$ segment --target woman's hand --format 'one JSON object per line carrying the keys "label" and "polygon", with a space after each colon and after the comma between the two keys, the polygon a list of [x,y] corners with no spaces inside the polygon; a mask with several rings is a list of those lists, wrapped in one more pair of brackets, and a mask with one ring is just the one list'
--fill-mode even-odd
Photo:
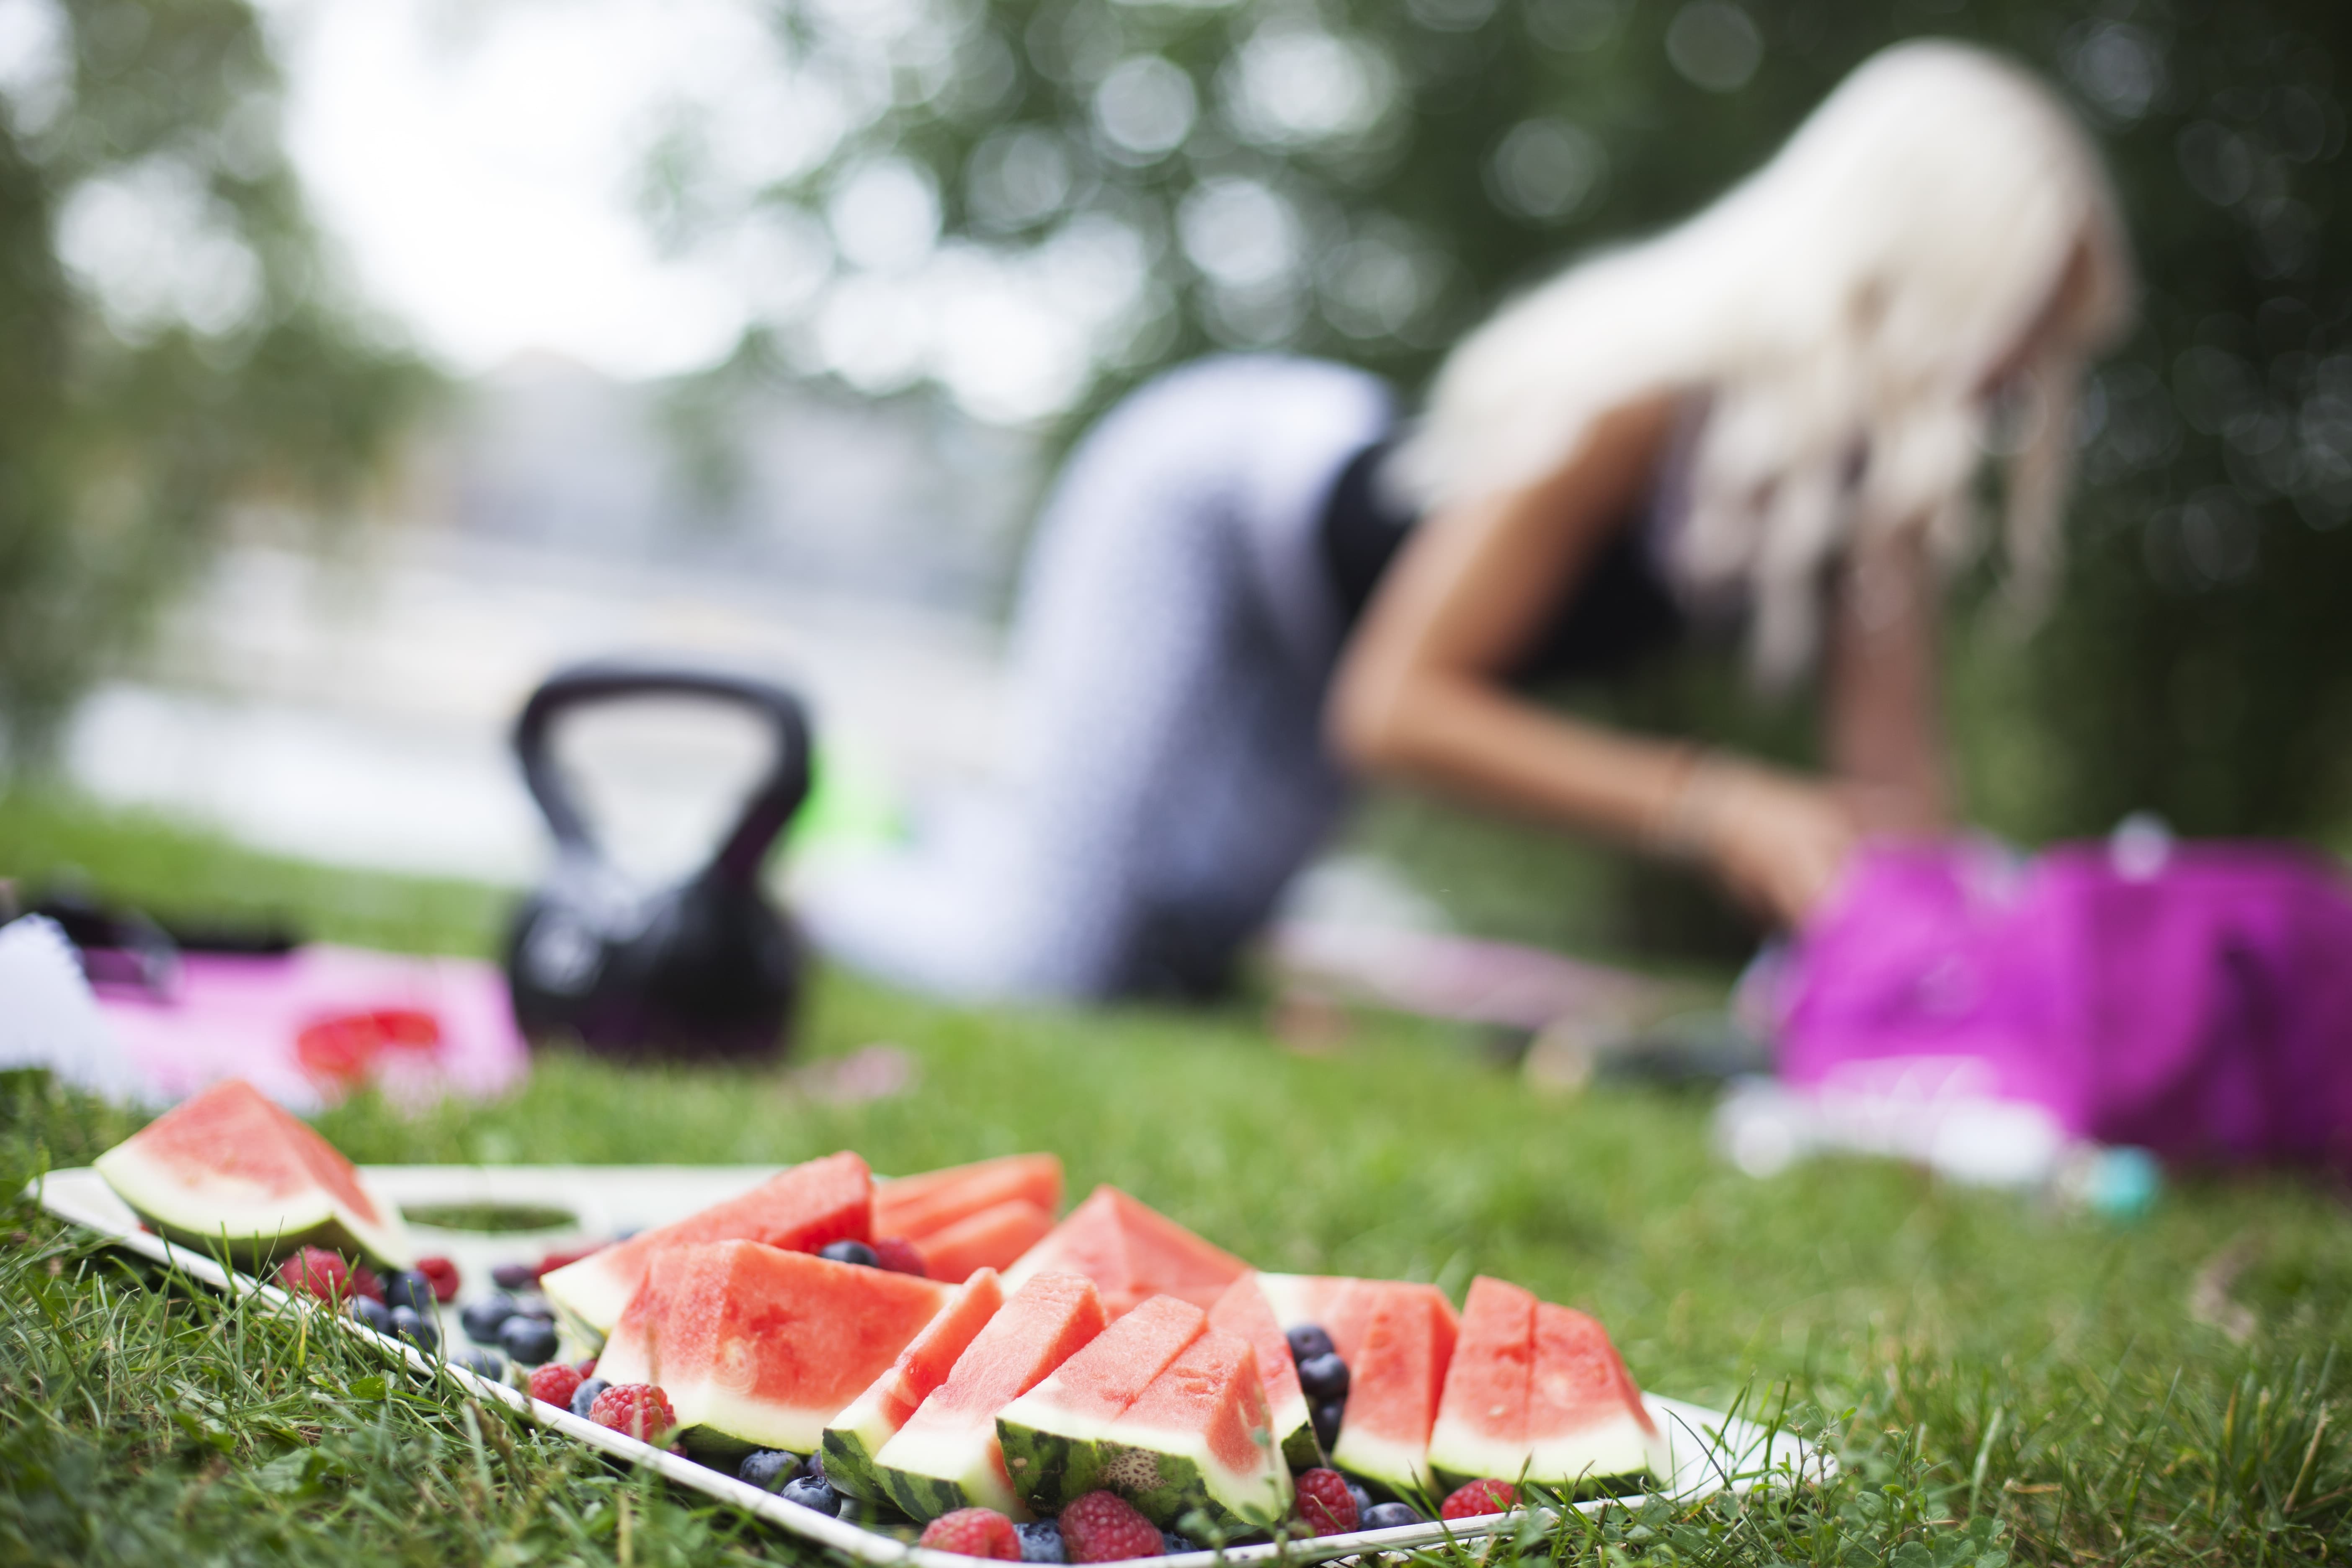
{"label": "woman's hand", "polygon": [[1792,776],[1751,764],[1710,756],[1703,761],[1684,787],[1689,797],[1686,812],[1687,842],[1719,881],[1738,900],[1780,925],[1795,926],[1827,895],[1864,837],[1866,813],[1851,791],[1822,782]]}

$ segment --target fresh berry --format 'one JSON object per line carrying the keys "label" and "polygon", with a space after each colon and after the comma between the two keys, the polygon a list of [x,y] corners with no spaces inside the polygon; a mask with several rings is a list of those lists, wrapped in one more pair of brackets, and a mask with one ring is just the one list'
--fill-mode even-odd
{"label": "fresh berry", "polygon": [[599,1358],[593,1355],[572,1363],[583,1378],[592,1377],[595,1372]]}
{"label": "fresh berry", "polygon": [[306,1294],[334,1303],[362,1298],[383,1299],[383,1288],[373,1274],[364,1267],[350,1263],[341,1256],[325,1248],[305,1247],[281,1265],[277,1276],[279,1285],[288,1290]]}
{"label": "fresh berry", "polygon": [[392,1310],[377,1299],[362,1296],[352,1301],[350,1309],[354,1318],[377,1333],[389,1334],[394,1331]]}
{"label": "fresh berry", "polygon": [[823,1452],[819,1449],[812,1451],[802,1467],[800,1473],[803,1477],[819,1480],[826,1480]]}
{"label": "fresh berry", "polygon": [[436,1300],[445,1304],[455,1300],[461,1284],[460,1274],[455,1263],[446,1258],[436,1256],[418,1259],[415,1271],[425,1276],[430,1283]]}
{"label": "fresh berry", "polygon": [[811,1509],[829,1516],[838,1516],[840,1496],[830,1484],[823,1479],[803,1476],[794,1479],[784,1487],[782,1495],[785,1501]]}
{"label": "fresh berry", "polygon": [[1311,1408],[1311,1421],[1314,1431],[1327,1455],[1336,1448],[1344,1415],[1344,1402],[1332,1401],[1317,1404]]}
{"label": "fresh berry", "polygon": [[535,1284],[546,1274],[577,1262],[602,1248],[590,1247],[548,1254],[529,1268],[526,1278],[519,1283]]}
{"label": "fresh berry", "polygon": [[593,1399],[588,1417],[598,1424],[645,1441],[655,1441],[676,1425],[676,1417],[662,1390],[652,1384],[635,1384],[609,1386]]}
{"label": "fresh berry", "polygon": [[957,1510],[932,1520],[921,1532],[918,1546],[972,1557],[1016,1562],[1023,1561],[1021,1543],[1011,1519],[994,1510],[979,1506]]}
{"label": "fresh berry", "polygon": [[1344,1401],[1349,1390],[1349,1373],[1346,1363],[1335,1353],[1326,1353],[1308,1358],[1299,1363],[1297,1369],[1300,1387],[1311,1401]]}
{"label": "fresh berry", "polygon": [[499,1342],[508,1356],[520,1365],[536,1365],[552,1361],[558,1352],[558,1336],[553,1324],[536,1319],[515,1317],[509,1320],[500,1332]]}
{"label": "fresh berry", "polygon": [[482,1349],[470,1349],[453,1358],[454,1363],[478,1376],[492,1381],[502,1381],[506,1371],[506,1360],[497,1352]]}
{"label": "fresh berry", "polygon": [[1059,1524],[1051,1519],[1031,1523],[1016,1524],[1015,1530],[1020,1544],[1022,1561],[1032,1563],[1062,1564],[1066,1563],[1066,1548]]}
{"label": "fresh berry", "polygon": [[1336,1470],[1318,1467],[1308,1470],[1296,1479],[1297,1516],[1318,1536],[1346,1534],[1357,1530],[1360,1518],[1356,1500],[1346,1479]]}
{"label": "fresh berry", "polygon": [[803,1460],[800,1455],[783,1450],[755,1450],[743,1458],[738,1471],[739,1479],[768,1491],[773,1491],[789,1478],[796,1476]]}
{"label": "fresh berry", "polygon": [[428,1354],[434,1352],[438,1344],[438,1330],[430,1319],[407,1306],[395,1306],[391,1310],[392,1331]]}
{"label": "fresh berry", "polygon": [[555,1321],[556,1311],[551,1303],[542,1295],[534,1291],[514,1293],[510,1298],[513,1315],[550,1321]]}
{"label": "fresh berry", "polygon": [[1162,1531],[1163,1555],[1174,1555],[1187,1553],[1196,1550],[1192,1542],[1181,1534],[1172,1531]]}
{"label": "fresh berry", "polygon": [[1066,1506],[1058,1518],[1067,1560],[1073,1563],[1098,1563],[1159,1556],[1163,1546],[1160,1531],[1124,1499],[1112,1492],[1099,1490],[1085,1494]]}
{"label": "fresh berry", "polygon": [[927,1268],[919,1252],[911,1242],[900,1237],[888,1237],[877,1240],[871,1245],[879,1267],[886,1270],[922,1277],[927,1276]]}
{"label": "fresh berry", "polygon": [[1449,1521],[1474,1518],[1509,1511],[1517,1506],[1516,1489],[1508,1481],[1489,1478],[1473,1480],[1454,1491],[1444,1500],[1441,1510],[1441,1519]]}
{"label": "fresh berry", "polygon": [[879,1261],[876,1249],[865,1243],[854,1240],[839,1240],[825,1245],[817,1251],[820,1258],[835,1262],[878,1268]]}
{"label": "fresh berry", "polygon": [[422,1273],[413,1270],[399,1270],[387,1275],[383,1281],[386,1303],[395,1308],[406,1307],[421,1314],[431,1313],[436,1300],[431,1281]]}
{"label": "fresh berry", "polygon": [[535,1265],[521,1263],[507,1263],[496,1266],[491,1272],[493,1282],[502,1290],[514,1291],[534,1283],[539,1274]]}
{"label": "fresh berry", "polygon": [[591,1376],[584,1379],[573,1394],[569,1405],[572,1413],[583,1418],[590,1417],[593,1401],[611,1386],[607,1381]]}
{"label": "fresh berry", "polygon": [[1350,1479],[1348,1482],[1348,1489],[1356,1504],[1359,1526],[1372,1506],[1370,1496],[1364,1487]]}
{"label": "fresh berry", "polygon": [[505,1323],[515,1315],[512,1300],[502,1294],[494,1294],[469,1303],[459,1311],[459,1321],[467,1337],[478,1343],[496,1343]]}
{"label": "fresh berry", "polygon": [[1334,1353],[1335,1347],[1328,1332],[1319,1325],[1305,1324],[1288,1330],[1286,1335],[1294,1363],[1298,1363],[1318,1356]]}
{"label": "fresh berry", "polygon": [[569,1407],[573,1395],[584,1380],[577,1369],[565,1363],[552,1363],[532,1369],[529,1377],[529,1393],[533,1399],[561,1407]]}
{"label": "fresh berry", "polygon": [[1367,1530],[1383,1530],[1424,1522],[1422,1514],[1409,1504],[1398,1500],[1375,1504],[1361,1515],[1360,1528]]}

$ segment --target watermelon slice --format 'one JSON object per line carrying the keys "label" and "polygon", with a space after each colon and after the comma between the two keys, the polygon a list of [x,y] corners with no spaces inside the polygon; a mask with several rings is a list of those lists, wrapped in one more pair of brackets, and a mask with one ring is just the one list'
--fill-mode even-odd
{"label": "watermelon slice", "polygon": [[1207,1329],[1206,1315],[1197,1307],[1173,1297],[1159,1295],[1126,1315],[997,1415],[996,1424],[1008,1476],[1026,1504],[1040,1513],[1055,1513],[1070,1500],[1098,1488],[1099,1454],[1096,1441],[1150,1384]]}
{"label": "watermelon slice", "polygon": [[1100,1480],[1162,1527],[1173,1526],[1197,1510],[1220,1531],[1240,1534],[1267,1528],[1290,1513],[1292,1478],[1276,1445],[1255,1349],[1237,1335],[1207,1329],[1125,1409],[1098,1440]]}
{"label": "watermelon slice", "polygon": [[1027,1153],[997,1158],[877,1183],[874,1194],[873,1235],[919,1240],[1002,1203],[1017,1200],[1034,1204],[1050,1217],[1061,1208],[1064,1172],[1058,1156],[1048,1153]]}
{"label": "watermelon slice", "polygon": [[1265,1275],[1261,1283],[1278,1322],[1286,1329],[1314,1322],[1326,1329],[1350,1373],[1350,1386],[1333,1464],[1392,1490],[1430,1488],[1429,1441],[1459,1325],[1452,1306],[1434,1286],[1330,1277]]}
{"label": "watermelon slice", "polygon": [[405,1268],[414,1261],[413,1247],[397,1207],[371,1193],[353,1164],[316,1132],[242,1079],[229,1079],[180,1105],[94,1161],[95,1167],[117,1194],[161,1236],[200,1251],[225,1251],[236,1267],[256,1270],[308,1245],[362,1258],[383,1268]]}
{"label": "watermelon slice", "polygon": [[1025,1198],[1013,1198],[975,1212],[912,1241],[929,1278],[952,1282],[961,1281],[982,1267],[1000,1270],[1012,1265],[1054,1228],[1052,1212]]}
{"label": "watermelon slice", "polygon": [[945,1381],[954,1363],[1003,1304],[1003,1293],[995,1271],[983,1268],[958,1288],[941,1310],[877,1381],[827,1425],[822,1442],[825,1477],[837,1489],[869,1501],[886,1500],[874,1470],[874,1456],[903,1426],[928,1395]]}
{"label": "watermelon slice", "polygon": [[1249,1342],[1255,1351],[1274,1430],[1286,1463],[1294,1474],[1326,1462],[1313,1428],[1310,1407],[1299,1384],[1282,1325],[1277,1321],[1264,1290],[1261,1276],[1252,1271],[1230,1286],[1208,1312],[1209,1325]]}
{"label": "watermelon slice", "polygon": [[1603,1327],[1589,1315],[1568,1308],[1538,1302],[1535,1309],[1534,1343],[1527,1406],[1529,1479],[1558,1485],[1572,1485],[1646,1472],[1664,1480],[1674,1475],[1669,1447]]}
{"label": "watermelon slice", "polygon": [[1000,1310],[956,1361],[949,1375],[875,1456],[876,1473],[886,1495],[908,1515],[924,1521],[965,1506],[987,1506],[1018,1519],[1027,1517],[1007,1477],[995,1425],[995,1415],[1101,1332],[1107,1321],[1093,1281],[1072,1275],[1045,1274],[1027,1281]]}
{"label": "watermelon slice", "polygon": [[756,1447],[812,1451],[821,1443],[825,1426],[887,1369],[911,1341],[937,1318],[950,1291],[933,1281],[745,1241],[730,1240],[668,1248],[657,1253],[601,1354],[596,1375],[613,1384],[650,1383],[665,1390],[691,1453],[722,1460]]}
{"label": "watermelon slice", "polygon": [[644,1279],[655,1253],[666,1248],[725,1240],[750,1240],[789,1251],[813,1252],[834,1240],[868,1240],[872,1179],[866,1164],[856,1153],[845,1151],[787,1169],[751,1191],[617,1244],[542,1277],[540,1288],[583,1343],[593,1347],[611,1330]]}
{"label": "watermelon slice", "polygon": [[1118,1317],[1155,1294],[1173,1295],[1207,1310],[1247,1268],[1247,1265],[1118,1189],[1104,1184],[1005,1272],[1006,1283],[1013,1288],[1047,1271],[1079,1274],[1096,1281],[1110,1316]]}
{"label": "watermelon slice", "polygon": [[1665,1444],[1603,1329],[1586,1314],[1538,1301],[1528,1290],[1483,1276],[1472,1283],[1429,1447],[1430,1463],[1448,1485],[1480,1477],[1519,1478],[1569,1488],[1647,1471],[1664,1478],[1671,1473]]}

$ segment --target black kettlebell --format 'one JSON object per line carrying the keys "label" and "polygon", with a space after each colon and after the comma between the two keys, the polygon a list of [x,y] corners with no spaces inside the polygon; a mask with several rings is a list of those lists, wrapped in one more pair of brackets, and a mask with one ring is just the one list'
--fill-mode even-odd
{"label": "black kettlebell", "polygon": [[[558,858],[548,881],[518,909],[507,944],[506,963],[518,1024],[532,1039],[571,1036],[599,1053],[627,1057],[736,1058],[772,1055],[783,1050],[801,987],[802,948],[786,918],[763,896],[758,880],[768,850],[805,799],[810,782],[808,726],[801,705],[791,693],[764,682],[691,668],[594,662],[559,671],[538,689],[518,718],[513,741],[524,778],[557,840]],[[709,863],[679,886],[651,890],[635,888],[604,855],[566,789],[550,751],[550,726],[560,714],[583,706],[650,693],[711,698],[740,703],[771,722],[775,742],[772,763]]]}

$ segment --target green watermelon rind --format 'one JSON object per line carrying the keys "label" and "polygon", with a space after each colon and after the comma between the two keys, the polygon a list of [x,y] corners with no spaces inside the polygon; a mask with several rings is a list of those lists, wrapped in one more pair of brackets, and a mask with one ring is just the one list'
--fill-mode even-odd
{"label": "green watermelon rind", "polygon": [[1100,1485],[1125,1498],[1157,1526],[1172,1529],[1190,1515],[1201,1515],[1212,1531],[1229,1538],[1268,1530],[1289,1513],[1288,1472],[1274,1462],[1269,1439],[1268,1464],[1258,1478],[1230,1489],[1213,1478],[1213,1468],[1184,1449],[1196,1445],[1182,1434],[1154,1436],[1129,1430],[1115,1432],[1098,1440]]}
{"label": "green watermelon rind", "polygon": [[1400,1498],[1433,1489],[1426,1447],[1373,1437],[1359,1430],[1351,1432],[1344,1421],[1331,1457],[1332,1467]]}
{"label": "green watermelon rind", "polygon": [[897,1431],[880,1409],[881,1396],[877,1384],[827,1424],[820,1441],[826,1479],[840,1492],[869,1501],[887,1500],[877,1472],[877,1454]]}
{"label": "green watermelon rind", "polygon": [[1310,1468],[1325,1467],[1328,1460],[1309,1419],[1296,1426],[1284,1435],[1279,1445],[1284,1460],[1294,1476]]}
{"label": "green watermelon rind", "polygon": [[964,1430],[904,1429],[876,1456],[875,1471],[884,1496],[913,1519],[925,1521],[964,1507],[989,1507],[1021,1521],[1031,1515],[997,1472],[992,1459],[996,1434],[992,1423]]}
{"label": "green watermelon rind", "polygon": [[1025,1394],[996,1416],[996,1428],[1007,1474],[1025,1503],[1039,1514],[1053,1514],[1076,1498],[1098,1488],[1097,1480],[1100,1467],[1099,1424],[1060,1420],[1058,1428],[1049,1423],[1060,1414],[1035,1406]]}

